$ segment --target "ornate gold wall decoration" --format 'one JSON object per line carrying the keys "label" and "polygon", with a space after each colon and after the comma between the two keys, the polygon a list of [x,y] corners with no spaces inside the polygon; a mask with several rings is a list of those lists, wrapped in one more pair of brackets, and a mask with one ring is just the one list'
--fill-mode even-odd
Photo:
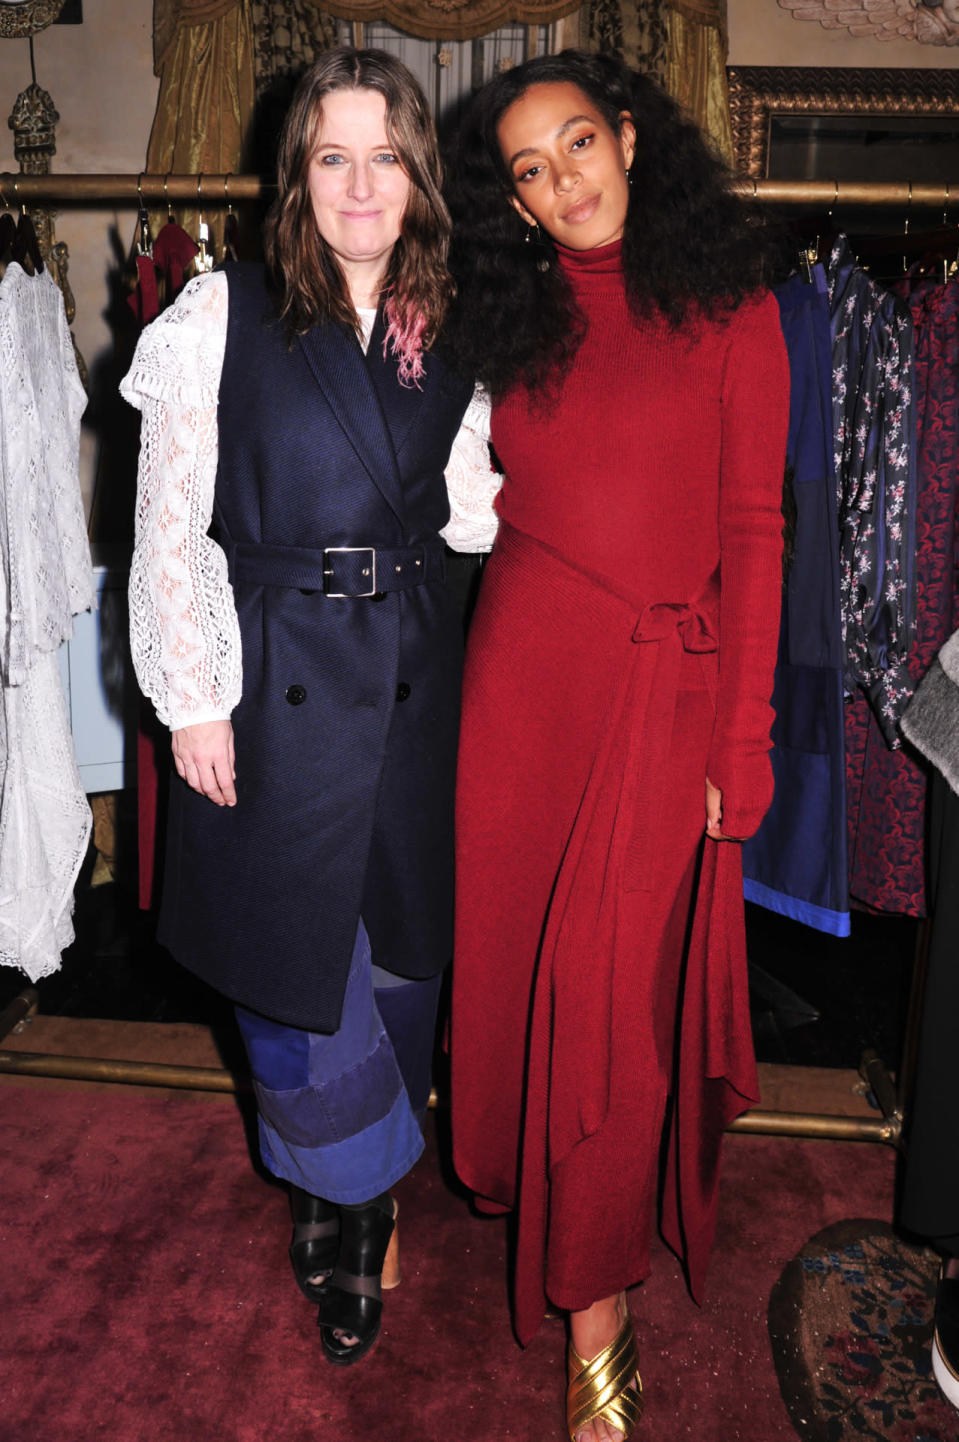
{"label": "ornate gold wall decoration", "polygon": [[27,37],[40,31],[57,19],[65,0],[22,0],[22,3],[0,3],[0,38],[18,38]]}
{"label": "ornate gold wall decoration", "polygon": [[34,82],[17,96],[8,123],[14,134],[14,154],[24,174],[45,174],[49,172],[51,158],[56,151],[55,128],[60,117],[49,94]]}
{"label": "ornate gold wall decoration", "polygon": [[814,22],[829,30],[845,30],[855,37],[882,40],[906,39],[928,44],[953,46],[959,44],[959,0],[839,0],[779,0],[780,7],[793,13],[796,19]]}
{"label": "ornate gold wall decoration", "polygon": [[959,70],[882,69],[820,69],[793,67],[731,67],[727,69],[734,152],[739,170],[758,179],[767,176],[770,118],[774,114],[883,116],[955,116],[959,111]]}
{"label": "ornate gold wall decoration", "polygon": [[[34,82],[17,96],[7,123],[14,133],[14,153],[21,174],[25,176],[44,176],[50,174],[52,158],[56,151],[56,125],[60,117],[48,92]],[[44,262],[62,292],[68,324],[72,324],[75,316],[75,300],[68,280],[69,252],[66,244],[55,237],[55,211],[44,204],[29,210]],[[80,376],[86,387],[87,375],[85,364],[73,340]],[[8,204],[18,202],[16,189],[12,198],[8,193],[4,198]]]}
{"label": "ornate gold wall decoration", "polygon": [[[55,128],[60,117],[48,92],[34,83],[17,96],[7,123],[14,133],[14,154],[22,175],[45,175],[50,173],[52,157],[56,151]],[[54,231],[54,211],[46,206],[29,209],[44,260],[49,263],[55,279],[60,280],[56,265],[51,258],[55,242]],[[68,308],[73,299],[71,294],[67,302]]]}

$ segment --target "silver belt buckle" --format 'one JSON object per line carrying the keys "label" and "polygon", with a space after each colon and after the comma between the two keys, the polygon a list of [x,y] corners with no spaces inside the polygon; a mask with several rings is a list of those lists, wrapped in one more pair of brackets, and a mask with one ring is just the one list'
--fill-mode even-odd
{"label": "silver belt buckle", "polygon": [[[324,595],[333,598],[360,598],[369,597],[375,594],[377,590],[376,579],[376,552],[374,547],[334,547],[324,549],[324,559],[327,555],[344,554],[355,554],[367,551],[370,557],[370,569],[362,571],[364,575],[370,575],[372,583],[369,591],[360,593],[337,593],[324,589]],[[328,570],[324,567],[324,577],[333,575],[332,570]]]}

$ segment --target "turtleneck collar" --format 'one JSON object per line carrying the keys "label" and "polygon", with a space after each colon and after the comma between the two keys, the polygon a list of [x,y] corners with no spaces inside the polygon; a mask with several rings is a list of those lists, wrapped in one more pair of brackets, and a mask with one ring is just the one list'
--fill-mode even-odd
{"label": "turtleneck collar", "polygon": [[556,250],[560,264],[572,288],[579,293],[599,293],[621,291],[623,283],[622,256],[622,243],[620,238],[605,245],[584,251],[578,251],[557,245]]}

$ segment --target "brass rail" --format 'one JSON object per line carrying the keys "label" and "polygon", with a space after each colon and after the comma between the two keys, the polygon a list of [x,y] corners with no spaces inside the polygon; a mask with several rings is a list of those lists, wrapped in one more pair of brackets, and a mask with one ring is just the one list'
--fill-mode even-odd
{"label": "brass rail", "polygon": [[[169,202],[215,209],[234,202],[254,200],[274,189],[254,174],[209,174],[105,173],[27,175],[3,171],[0,175],[0,202],[9,207],[19,203],[72,204],[122,203],[135,206],[139,198],[155,208]],[[941,210],[959,197],[959,180],[949,184],[871,181],[773,180],[739,177],[736,185],[744,197],[781,206],[819,208],[858,206]]]}
{"label": "brass rail", "polygon": [[731,1123],[728,1130],[732,1132],[814,1139],[871,1142],[899,1146],[901,1125],[897,1118],[876,1118],[754,1109],[745,1113]]}
{"label": "brass rail", "polygon": [[264,184],[257,175],[235,174],[128,174],[104,173],[28,175],[3,171],[0,175],[0,198],[8,208],[20,203],[73,204],[124,203],[135,206],[140,200],[156,208],[168,203],[186,203],[203,208],[221,207],[235,202],[252,200],[272,191],[273,187]]}
{"label": "brass rail", "polygon": [[959,190],[956,184],[870,181],[796,180],[753,179],[741,176],[737,180],[737,187],[742,195],[771,205],[820,209],[841,208],[846,206],[888,208],[907,210],[930,208],[940,211],[954,204]]}
{"label": "brass rail", "polygon": [[[223,1069],[117,1059],[2,1050],[0,1054],[0,1073],[83,1082],[114,1083],[231,1094],[250,1091],[250,1080]],[[855,1117],[755,1109],[734,1120],[729,1131],[750,1134],[898,1144],[902,1124],[897,1116],[883,1118]],[[37,994],[24,992],[0,1016],[0,1039],[35,1009]],[[428,1105],[434,1109],[440,1104],[433,1088]]]}
{"label": "brass rail", "polygon": [[0,1013],[0,1042],[11,1033],[18,1025],[36,1012],[39,1001],[38,992],[32,988],[27,988],[13,999]]}
{"label": "brass rail", "polygon": [[122,1083],[180,1089],[232,1093],[249,1089],[249,1083],[235,1078],[230,1072],[218,1068],[185,1066],[150,1062],[4,1050],[0,1052],[0,1073],[76,1081]]}

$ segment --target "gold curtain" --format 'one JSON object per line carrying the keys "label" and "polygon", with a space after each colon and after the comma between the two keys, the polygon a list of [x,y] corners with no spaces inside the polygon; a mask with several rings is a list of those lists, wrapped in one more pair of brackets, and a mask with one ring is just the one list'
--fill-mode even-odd
{"label": "gold curtain", "polygon": [[589,48],[588,34],[589,30],[589,4],[586,4],[554,24],[552,38],[551,53],[557,53],[567,48],[585,49]]}
{"label": "gold curtain", "polygon": [[252,5],[257,95],[263,95],[288,78],[296,78],[319,58],[321,53],[336,46],[338,39],[337,20],[312,0],[254,0]]}
{"label": "gold curtain", "polygon": [[181,25],[196,25],[213,22],[223,17],[238,4],[238,0],[154,0],[154,70],[157,77],[162,74],[163,63]]}
{"label": "gold curtain", "polygon": [[726,0],[667,0],[668,40],[664,82],[668,91],[704,129],[726,162],[734,167],[735,161],[733,149],[726,70],[728,43],[726,24]]}
{"label": "gold curtain", "polygon": [[[154,23],[155,58],[160,81],[157,106],[145,166],[152,173],[225,174],[242,172],[244,147],[252,121],[255,99],[252,0],[155,0]],[[208,222],[219,259],[224,212],[221,206],[204,213],[201,206],[177,211],[176,220],[196,239],[201,216]],[[150,216],[154,235],[167,216],[165,211]]]}
{"label": "gold curtain", "polygon": [[[464,40],[483,36],[511,22],[532,25],[551,24],[576,10],[582,0],[334,0],[331,12],[340,18],[356,22],[383,20],[413,36],[434,40]],[[310,3],[329,9],[329,0],[305,0]]]}
{"label": "gold curtain", "polygon": [[595,52],[612,54],[621,58],[630,66],[662,81],[666,71],[668,35],[667,0],[589,0],[587,25],[587,48]]}
{"label": "gold curtain", "polygon": [[658,79],[709,135],[727,162],[734,164],[725,64],[727,52],[726,0],[589,0],[585,27],[587,48],[596,52],[616,54],[632,67]]}

